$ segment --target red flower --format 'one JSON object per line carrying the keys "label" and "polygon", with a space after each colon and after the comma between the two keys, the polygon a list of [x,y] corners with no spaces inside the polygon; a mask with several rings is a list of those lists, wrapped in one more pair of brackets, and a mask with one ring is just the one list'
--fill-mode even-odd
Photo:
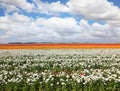
{"label": "red flower", "polygon": [[84,76],[86,74],[81,73],[80,76]]}

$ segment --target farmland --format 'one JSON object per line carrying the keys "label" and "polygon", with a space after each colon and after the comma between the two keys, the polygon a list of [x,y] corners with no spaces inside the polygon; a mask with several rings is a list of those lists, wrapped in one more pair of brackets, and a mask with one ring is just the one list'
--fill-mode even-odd
{"label": "farmland", "polygon": [[120,44],[71,44],[73,43],[69,44],[61,44],[63,43],[57,44],[59,43],[55,44],[56,43],[51,44],[47,43],[49,44],[0,44],[0,49],[61,49],[62,48],[67,49],[71,49],[72,47],[72,49],[87,48],[120,48]]}
{"label": "farmland", "polygon": [[45,48],[37,50],[36,49],[16,49],[12,48],[15,50],[4,49],[0,50],[0,91],[120,91],[120,49],[118,48],[115,49],[111,48],[89,48],[85,49],[81,48],[77,49],[73,47],[73,49],[71,48],[58,48],[58,45],[56,49]]}

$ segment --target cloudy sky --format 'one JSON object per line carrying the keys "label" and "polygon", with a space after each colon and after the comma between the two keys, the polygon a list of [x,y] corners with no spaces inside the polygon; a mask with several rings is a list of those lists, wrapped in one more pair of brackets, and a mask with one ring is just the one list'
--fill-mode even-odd
{"label": "cloudy sky", "polygon": [[120,43],[120,0],[0,0],[0,43],[17,42],[87,42],[106,43]]}

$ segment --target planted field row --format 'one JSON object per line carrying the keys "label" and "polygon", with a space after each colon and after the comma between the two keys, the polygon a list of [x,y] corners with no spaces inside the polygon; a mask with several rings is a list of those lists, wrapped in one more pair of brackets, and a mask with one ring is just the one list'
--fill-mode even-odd
{"label": "planted field row", "polygon": [[0,49],[62,49],[60,48],[69,49],[67,48],[72,49],[70,48],[74,49],[89,48],[120,48],[120,44],[0,44]]}

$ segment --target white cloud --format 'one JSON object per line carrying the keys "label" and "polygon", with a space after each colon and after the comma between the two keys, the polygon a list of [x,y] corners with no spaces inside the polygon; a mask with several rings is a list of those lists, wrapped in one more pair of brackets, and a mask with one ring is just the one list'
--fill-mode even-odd
{"label": "white cloud", "polygon": [[[83,36],[86,40],[87,38],[87,41],[100,42],[120,42],[119,37],[120,39],[120,28],[116,28],[114,25],[114,27],[107,23],[103,25],[102,25],[98,23],[93,23],[92,25],[88,24],[89,23],[85,20],[81,20],[80,23],[80,27],[82,31],[82,33],[85,35]],[[77,34],[76,36],[79,38],[79,37]]]}
{"label": "white cloud", "polygon": [[[72,12],[76,14],[82,15],[87,18],[91,19],[104,20],[111,20],[120,19],[120,9],[116,6],[112,6],[114,5],[106,0],[69,0],[67,3],[67,4],[69,7],[71,11]],[[114,16],[118,15],[117,16],[117,17]]]}
{"label": "white cloud", "polygon": [[39,13],[50,14],[54,15],[55,14],[64,12],[68,12],[69,10],[69,8],[63,4],[61,3],[60,2],[60,1],[50,3],[46,2],[43,2],[39,0],[34,0],[35,5],[37,6],[35,11]]}
{"label": "white cloud", "polygon": [[27,0],[0,0],[0,2],[4,8],[6,8],[8,12],[10,12],[14,11],[19,10],[20,7],[23,11],[24,10],[28,12],[32,12],[35,7],[34,4],[28,3]]}
{"label": "white cloud", "polygon": [[[0,41],[0,42],[4,42],[1,40],[12,41],[63,41],[65,38],[65,40],[69,40],[69,37],[73,35],[79,30],[79,26],[77,24],[76,20],[73,18],[64,18],[54,17],[46,19],[44,18],[39,18],[35,20],[23,15],[16,13],[14,13],[11,17],[10,15],[6,16],[0,17],[0,31],[4,31],[6,33],[2,35],[1,34]],[[9,36],[10,37],[5,37],[5,36]]]}
{"label": "white cloud", "polygon": [[101,20],[106,22],[112,25],[113,26],[119,27],[120,25],[119,26],[120,20],[120,8],[116,6],[113,5],[113,3],[109,2],[106,0],[70,0],[65,4],[63,4],[59,1],[48,3],[50,2],[43,2],[39,0],[33,0],[33,3],[26,2],[28,1],[26,0],[0,0],[0,4],[8,10],[5,11],[9,12],[16,11],[20,11],[20,9],[18,8],[20,8],[25,11],[28,12],[34,12],[42,14],[53,15],[57,15],[61,13],[64,13],[75,14],[79,16],[83,16],[83,18],[97,20]]}
{"label": "white cloud", "polygon": [[105,21],[106,22],[112,26],[120,27],[119,22],[120,24],[120,8],[116,6],[114,6],[114,4],[110,2],[109,2],[106,0],[70,0],[65,4],[67,5],[65,5],[61,3],[60,2],[60,1],[50,3],[46,2],[38,1],[39,0],[34,0],[34,3],[37,5],[36,12],[48,14],[52,14],[53,15],[58,13],[62,13],[63,12],[71,14],[75,14],[79,16],[83,16],[83,18],[97,20]]}
{"label": "white cloud", "polygon": [[70,0],[67,2],[68,8],[69,6],[70,11],[72,14],[76,14],[81,16],[81,15],[85,18],[87,19],[100,20],[104,21],[108,23],[112,26],[120,27],[120,8],[116,6],[113,5],[113,3],[109,2],[106,0]]}
{"label": "white cloud", "polygon": [[[76,24],[77,22],[73,19],[75,18],[67,18],[61,19],[63,18],[54,17],[47,19],[43,18],[39,18],[36,20],[30,18],[21,14],[15,13],[11,16],[9,15],[1,17],[0,18],[0,31],[4,31],[5,32],[4,36],[0,37],[1,42],[3,39],[4,38],[9,41],[9,39],[12,39],[12,37],[14,42],[14,39],[18,41],[30,41],[35,40],[35,39],[40,41],[44,40],[48,41],[46,40],[52,41],[56,40],[56,41],[61,38],[63,37],[64,38],[65,36],[69,36],[70,33],[68,32],[73,32],[74,34],[74,30],[72,29],[77,29],[78,26]],[[4,37],[6,36],[10,36],[10,38]]]}
{"label": "white cloud", "polygon": [[13,5],[10,5],[2,4],[2,7],[6,9],[6,10],[5,14],[6,13],[14,12],[17,11],[15,12],[20,11],[20,9]]}
{"label": "white cloud", "polygon": [[[34,0],[33,3],[29,3],[25,0],[0,0],[0,5],[1,5],[7,9],[7,12],[20,11],[19,7],[20,8],[25,11],[28,12],[36,12],[40,14],[42,13],[47,14],[54,15],[61,13],[67,13],[71,14],[71,17],[65,17],[63,18],[59,16],[57,17],[52,16],[48,18],[38,17],[37,19],[29,17],[23,14],[20,14],[16,12],[11,15],[7,14],[5,16],[1,16],[0,19],[0,42],[2,42],[7,41],[5,42],[14,41],[24,41],[22,42],[34,41],[43,42],[41,41],[64,42],[114,42],[120,42],[120,8],[119,8],[115,6],[111,3],[106,0],[69,0],[66,4],[66,5],[63,4],[59,1],[50,3],[46,2],[47,3],[38,0]],[[105,22],[105,24],[103,25],[96,22],[92,24],[89,24],[87,19],[97,20],[101,20]],[[82,19],[79,21],[74,19],[74,14],[78,15],[76,16],[81,16],[81,15],[86,19]],[[2,35],[1,31],[5,32]]]}
{"label": "white cloud", "polygon": [[36,24],[39,25],[43,25],[50,28],[57,28],[61,29],[62,27],[71,29],[77,27],[76,23],[77,25],[77,21],[72,17],[63,18],[57,17],[52,17],[47,19],[43,18],[39,18],[36,20]]}

